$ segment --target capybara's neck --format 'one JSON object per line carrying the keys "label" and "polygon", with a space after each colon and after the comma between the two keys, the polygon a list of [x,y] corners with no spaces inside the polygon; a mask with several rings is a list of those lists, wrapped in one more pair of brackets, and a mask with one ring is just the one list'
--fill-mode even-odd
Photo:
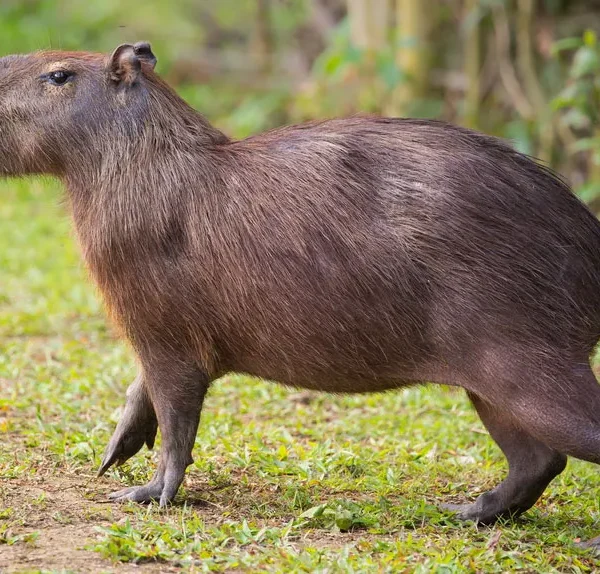
{"label": "capybara's neck", "polygon": [[197,201],[201,198],[204,190],[210,187],[214,169],[212,165],[215,147],[228,142],[228,138],[188,105],[157,77],[153,75],[149,78],[150,88],[143,103],[124,114],[120,125],[99,122],[99,128],[88,135],[90,141],[76,143],[76,154],[66,167],[64,177],[78,235],[88,262],[94,264],[89,258],[109,256],[113,264],[127,256],[130,250],[138,255],[141,249],[159,249],[162,242],[173,243],[174,227],[180,226],[193,193]]}
{"label": "capybara's neck", "polygon": [[[78,146],[79,156],[64,176],[73,218],[82,252],[91,273],[116,315],[122,315],[124,306],[134,304],[125,291],[132,285],[143,283],[146,299],[161,290],[152,288],[153,279],[161,283],[169,260],[175,266],[190,248],[189,242],[201,240],[191,227],[190,220],[206,220],[197,211],[208,214],[208,205],[218,172],[214,159],[219,155],[217,148],[228,142],[227,138],[168,89],[151,91],[145,109],[137,110],[138,116],[128,115],[120,126],[104,125],[97,141]],[[123,294],[123,302],[117,301],[119,293]]]}

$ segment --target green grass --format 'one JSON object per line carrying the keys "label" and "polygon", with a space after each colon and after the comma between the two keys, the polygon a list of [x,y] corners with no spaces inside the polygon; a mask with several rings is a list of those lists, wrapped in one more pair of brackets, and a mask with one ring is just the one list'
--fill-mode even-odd
{"label": "green grass", "polygon": [[200,572],[510,572],[590,572],[600,570],[600,561],[574,545],[576,541],[600,534],[600,475],[598,467],[573,460],[536,506],[520,520],[485,529],[461,523],[436,508],[438,502],[470,499],[499,482],[505,473],[505,461],[461,393],[433,386],[366,396],[337,396],[296,391],[262,381],[232,375],[215,383],[206,401],[191,466],[175,506],[165,511],[149,506],[107,504],[105,494],[120,487],[148,480],[156,465],[156,454],[144,450],[122,468],[109,472],[106,479],[93,478],[123,402],[125,389],[136,373],[132,354],[107,324],[98,297],[86,278],[57,183],[34,180],[0,183],[0,571],[127,571],[127,563],[142,563],[153,572],[184,568]]}

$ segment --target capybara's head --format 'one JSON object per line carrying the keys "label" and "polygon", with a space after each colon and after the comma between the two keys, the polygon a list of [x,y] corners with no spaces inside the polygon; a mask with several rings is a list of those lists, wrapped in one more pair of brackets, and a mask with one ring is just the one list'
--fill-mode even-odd
{"label": "capybara's head", "polygon": [[48,51],[25,55],[13,55],[0,58],[0,175],[17,175],[29,173],[49,173],[59,175],[89,147],[97,148],[93,143],[108,130],[125,132],[138,130],[149,100],[147,77],[157,78],[152,73],[156,60],[148,43],[122,44],[110,56],[93,53]]}

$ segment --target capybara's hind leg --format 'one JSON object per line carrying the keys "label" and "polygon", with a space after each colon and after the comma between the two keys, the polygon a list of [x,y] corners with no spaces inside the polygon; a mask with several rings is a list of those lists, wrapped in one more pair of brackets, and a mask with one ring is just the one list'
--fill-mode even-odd
{"label": "capybara's hind leg", "polygon": [[458,505],[443,505],[443,508],[457,512],[459,517],[488,525],[499,518],[516,516],[533,506],[551,480],[563,470],[566,464],[566,456],[547,446],[517,426],[508,413],[489,404],[473,393],[469,393],[469,397],[490,434],[502,450],[508,460],[509,470],[507,478],[494,489],[481,495],[474,504]]}
{"label": "capybara's hind leg", "polygon": [[100,477],[114,464],[120,465],[134,455],[143,447],[144,443],[151,449],[154,444],[158,424],[154,409],[144,383],[143,375],[141,373],[130,386],[127,391],[126,405],[104,454],[98,474]]}
{"label": "capybara's hind leg", "polygon": [[192,463],[191,455],[195,439],[204,397],[208,388],[208,380],[205,374],[195,367],[179,364],[161,365],[158,369],[146,368],[145,373],[147,388],[157,417],[162,439],[159,466],[152,480],[147,485],[128,488],[111,494],[110,498],[119,501],[131,500],[138,502],[160,501],[160,506],[165,506],[174,498],[183,479],[187,466]]}
{"label": "capybara's hind leg", "polygon": [[571,368],[552,371],[543,374],[504,398],[506,407],[510,410],[520,426],[544,443],[559,452],[583,460],[600,464],[600,387],[589,365],[580,363]]}
{"label": "capybara's hind leg", "polygon": [[[509,477],[496,489],[483,495],[471,506],[463,510],[463,516],[485,522],[497,515],[521,511],[532,505],[552,478],[564,468],[566,455],[600,464],[600,386],[586,361],[575,362],[561,360],[557,351],[553,364],[539,362],[536,368],[525,369],[509,383],[503,384],[499,376],[495,385],[481,386],[477,394],[471,397],[483,421],[506,455],[509,463]],[[597,549],[600,545],[600,538],[596,538],[588,544]]]}
{"label": "capybara's hind leg", "polygon": [[[583,460],[600,464],[600,387],[588,363],[581,362],[568,369],[561,369],[552,374],[547,373],[538,382],[511,396],[511,408],[519,423],[538,439],[557,451]],[[600,536],[588,542],[587,546],[600,550]]]}

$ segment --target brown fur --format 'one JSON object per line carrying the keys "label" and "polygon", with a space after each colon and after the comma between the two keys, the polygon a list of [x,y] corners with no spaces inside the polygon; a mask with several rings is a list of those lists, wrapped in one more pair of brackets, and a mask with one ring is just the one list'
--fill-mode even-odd
{"label": "brown fur", "polygon": [[[154,61],[147,45],[119,47],[112,55],[48,52],[0,60],[0,170],[6,174],[51,173],[64,180],[84,258],[113,315],[134,347],[140,362],[140,375],[129,391],[125,412],[107,450],[101,472],[153,442],[157,423],[163,434],[163,450],[157,475],[149,484],[116,493],[118,499],[170,501],[175,495],[190,457],[204,395],[211,380],[229,371],[244,372],[292,385],[337,392],[369,392],[427,381],[465,387],[485,424],[508,458],[510,473],[505,483],[462,510],[463,517],[485,522],[530,508],[570,455],[600,463],[600,389],[589,368],[589,356],[600,335],[600,224],[556,175],[492,137],[435,121],[357,117],[287,127],[233,142],[182,101],[152,70]],[[46,73],[61,68],[73,74],[63,86],[52,85]]]}

